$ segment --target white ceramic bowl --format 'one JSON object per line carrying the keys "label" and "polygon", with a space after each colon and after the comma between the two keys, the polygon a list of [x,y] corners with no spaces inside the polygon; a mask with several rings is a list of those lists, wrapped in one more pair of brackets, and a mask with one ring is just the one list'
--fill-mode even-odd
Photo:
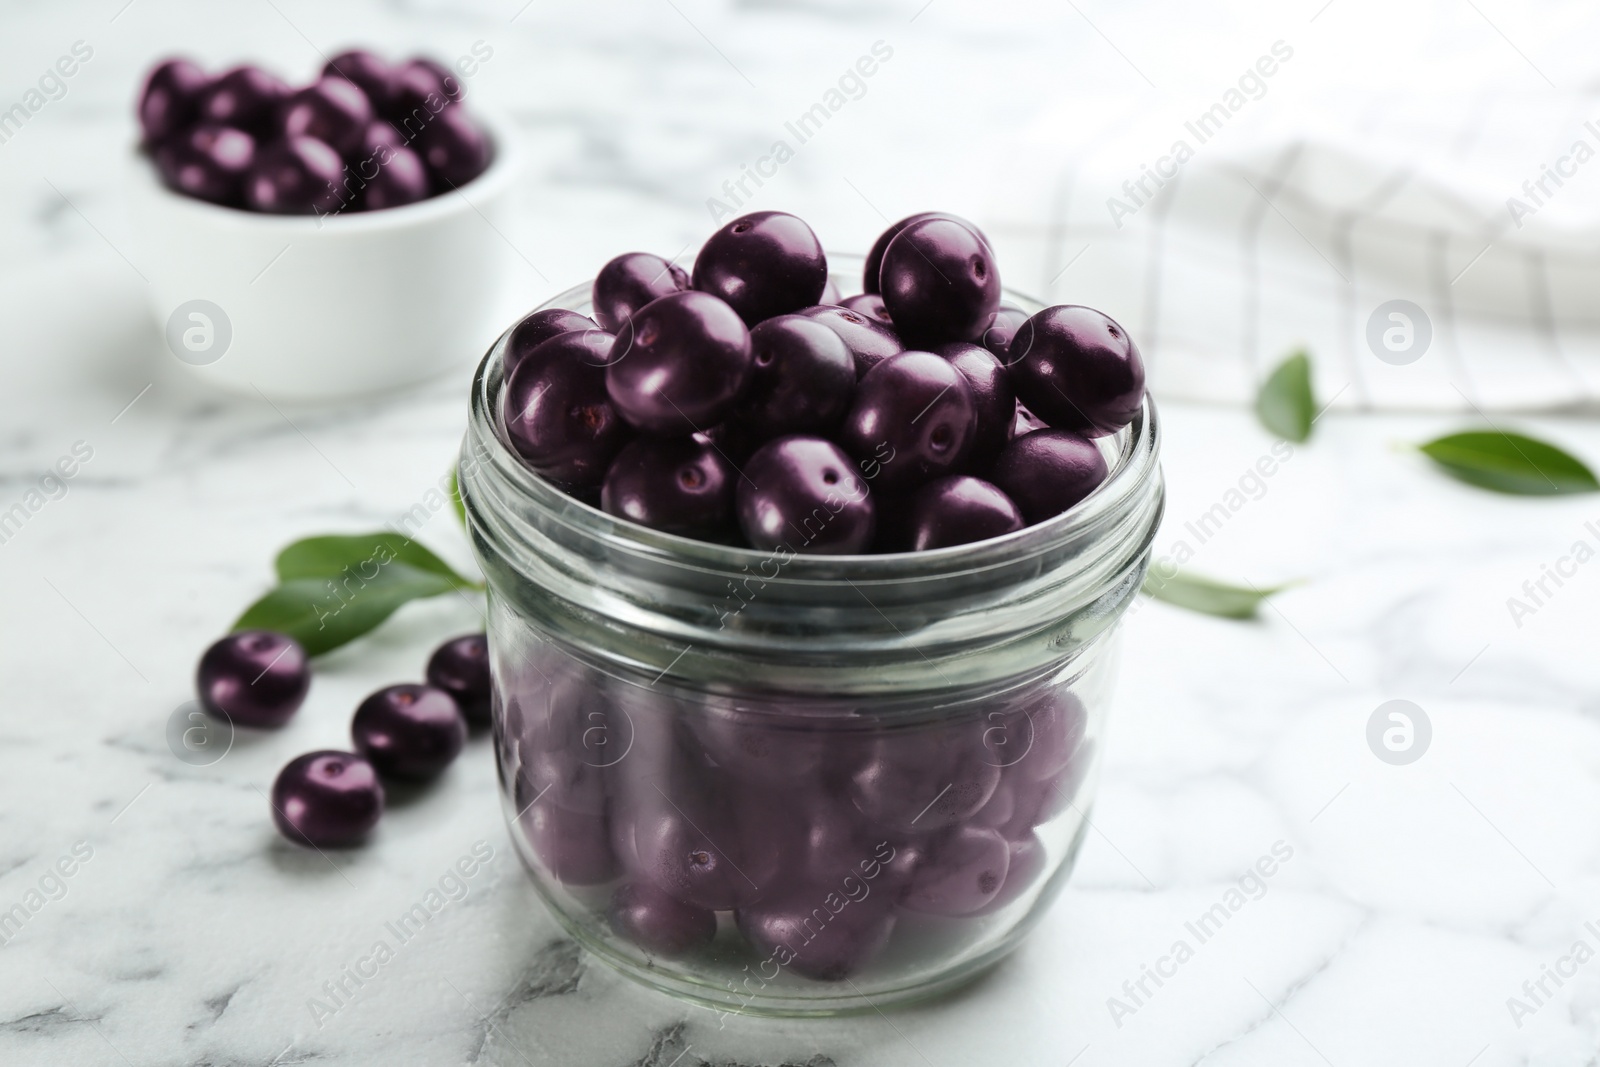
{"label": "white ceramic bowl", "polygon": [[226,390],[287,400],[328,400],[397,388],[473,362],[491,344],[519,305],[508,290],[513,270],[506,236],[510,195],[522,162],[515,139],[503,125],[474,112],[490,133],[495,153],[489,169],[459,190],[402,207],[326,217],[269,215],[222,207],[174,193],[163,185],[147,157],[136,155],[129,169],[129,205],[140,267],[148,278],[151,310],[176,357],[203,379]]}

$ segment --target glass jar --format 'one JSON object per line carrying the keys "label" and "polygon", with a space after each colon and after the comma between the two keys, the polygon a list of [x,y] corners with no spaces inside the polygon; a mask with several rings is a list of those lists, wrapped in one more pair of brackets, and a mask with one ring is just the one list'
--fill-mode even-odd
{"label": "glass jar", "polygon": [[[1111,473],[1099,490],[1066,514],[1001,538],[942,550],[887,555],[829,556],[751,550],[690,540],[638,526],[563,494],[527,469],[507,444],[500,416],[502,337],[478,368],[459,474],[473,544],[488,583],[497,761],[510,833],[540,893],[561,924],[594,954],[638,981],[708,1006],[754,1014],[832,1014],[933,996],[967,980],[1014,948],[1064,885],[1086,832],[1110,693],[1116,623],[1140,587],[1163,502],[1155,412],[1148,400],[1131,426],[1101,442]],[[586,285],[545,305],[589,312]],[[1040,305],[1008,292],[1007,299],[1032,313]]]}

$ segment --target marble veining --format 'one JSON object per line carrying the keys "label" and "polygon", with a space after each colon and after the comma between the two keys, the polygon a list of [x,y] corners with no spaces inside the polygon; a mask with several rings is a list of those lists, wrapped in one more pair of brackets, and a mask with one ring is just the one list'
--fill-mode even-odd
{"label": "marble veining", "polygon": [[[322,660],[307,705],[284,731],[238,738],[220,763],[196,768],[175,760],[164,743],[167,719],[190,694],[197,653],[268,583],[273,552],[308,532],[370,530],[408,511],[451,464],[464,427],[470,358],[436,383],[351,404],[285,408],[202,393],[180,374],[147,317],[108,147],[129,144],[132,81],[155,56],[177,48],[218,63],[249,55],[304,76],[323,50],[362,40],[393,51],[497,48],[476,89],[527,136],[532,162],[507,239],[523,253],[517,283],[530,306],[626,249],[686,250],[711,227],[706,203],[856,56],[882,38],[896,59],[761,191],[756,203],[805,215],[835,248],[863,249],[886,218],[941,205],[985,223],[1019,289],[1143,311],[1145,260],[1103,223],[1085,223],[1080,175],[1056,163],[1153,99],[1135,69],[1209,100],[1235,64],[1200,43],[1294,37],[1303,71],[1320,64],[1314,33],[1411,53],[1410,66],[1346,71],[1374,95],[1403,77],[1448,84],[1461,57],[1492,47],[1495,79],[1535,78],[1480,14],[1565,85],[1582,69],[1582,12],[1539,4],[1540,17],[1427,3],[1451,47],[1428,49],[1385,37],[1385,13],[1351,0],[1315,12],[1232,4],[1148,33],[1168,7],[774,0],[583,4],[534,2],[204,5],[195,0],[76,1],[0,12],[0,70],[35,71],[80,37],[97,49],[79,78],[0,152],[0,511],[80,439],[95,458],[0,545],[0,674],[8,697],[0,722],[0,1063],[23,1065],[552,1064],[604,1067],[954,1067],[968,1064],[1492,1067],[1593,1064],[1600,1041],[1600,956],[1600,862],[1600,662],[1593,653],[1600,568],[1581,567],[1525,618],[1506,607],[1600,517],[1594,498],[1503,499],[1444,480],[1409,445],[1464,423],[1467,411],[1348,413],[1349,393],[1264,490],[1203,545],[1195,569],[1237,582],[1295,583],[1252,623],[1221,622],[1145,601],[1128,619],[1102,784],[1077,872],[1054,910],[1013,957],[960,993],[914,1008],[830,1021],[755,1020],[692,1007],[631,984],[581,952],[545,913],[503,830],[490,749],[480,736],[438,784],[397,797],[369,848],[325,857],[287,845],[272,830],[263,793],[284,761],[310,748],[346,745],[350,711],[378,685],[417,678],[435,642],[479,625],[474,605],[449,597],[408,607],[372,636]],[[1159,556],[1273,444],[1243,408],[1205,405],[1204,360],[1158,376],[1170,500]],[[1434,738],[1420,761],[1393,767],[1368,748],[1368,717],[1395,697],[1425,708]],[[465,893],[403,939],[388,930],[460,855],[493,851]],[[1294,855],[1203,944],[1186,930],[1280,840]],[[1578,417],[1497,415],[1599,463],[1600,429]],[[472,557],[447,512],[418,536],[462,569]],[[326,988],[382,941],[391,958],[332,1002]],[[1159,984],[1149,977],[1182,939],[1194,952]],[[1100,159],[1101,169],[1138,172],[1138,144]],[[1405,394],[1416,368],[1363,367]],[[1181,344],[1154,345],[1156,367],[1184,366]],[[1328,266],[1299,244],[1308,273]],[[87,851],[68,878],[56,864]]]}

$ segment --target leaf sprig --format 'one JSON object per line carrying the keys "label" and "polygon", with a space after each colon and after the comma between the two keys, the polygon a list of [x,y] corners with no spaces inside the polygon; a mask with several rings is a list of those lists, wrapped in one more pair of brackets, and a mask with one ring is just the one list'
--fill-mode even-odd
{"label": "leaf sprig", "polygon": [[1256,403],[1256,415],[1265,428],[1285,439],[1298,443],[1308,440],[1317,413],[1312,385],[1310,356],[1303,348],[1292,354],[1282,362],[1259,388]]}
{"label": "leaf sprig", "polygon": [[461,575],[426,547],[392,530],[361,534],[315,536],[290,543],[275,558],[278,586],[250,606],[234,623],[232,630],[267,629],[283,633],[299,641],[310,656],[321,655],[373,630],[407,602],[453,592],[481,590],[484,586]]}
{"label": "leaf sprig", "polygon": [[[1440,470],[1463,483],[1510,495],[1560,495],[1600,491],[1600,480],[1585,463],[1557,446],[1523,434],[1492,429],[1457,432],[1417,446]],[[1259,387],[1254,410],[1264,428],[1294,443],[1308,440],[1317,414],[1309,354],[1303,349],[1291,353]],[[1148,573],[1141,590],[1149,596],[1188,610],[1230,619],[1253,619],[1261,603],[1287,586],[1248,589],[1181,572],[1166,578]]]}
{"label": "leaf sprig", "polygon": [[1173,575],[1165,577],[1147,572],[1141,591],[1154,598],[1184,609],[1227,619],[1246,620],[1255,618],[1259,607],[1267,598],[1286,589],[1288,584],[1264,588],[1244,588],[1179,570]]}
{"label": "leaf sprig", "polygon": [[1462,482],[1493,491],[1513,495],[1560,495],[1600,491],[1600,481],[1585,463],[1554,445],[1519,433],[1489,430],[1460,432],[1435,439],[1418,447],[1441,470]]}

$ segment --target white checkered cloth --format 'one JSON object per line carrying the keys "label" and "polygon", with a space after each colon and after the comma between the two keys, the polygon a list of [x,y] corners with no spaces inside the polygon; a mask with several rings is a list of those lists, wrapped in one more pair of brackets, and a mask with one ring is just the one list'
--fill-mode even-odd
{"label": "white checkered cloth", "polygon": [[[1289,352],[1304,345],[1313,354],[1318,398],[1339,408],[1501,411],[1591,407],[1600,395],[1600,97],[1543,91],[1423,94],[1381,91],[1330,94],[1327,100],[1248,101],[1214,140],[1202,144],[1180,116],[1143,117],[1135,107],[1101,126],[1101,133],[1062,142],[1048,121],[1034,139],[1060,156],[1055,189],[1009,189],[996,210],[1002,239],[1036,256],[1047,299],[1096,305],[1124,322],[1139,341],[1159,395],[1228,403],[1250,402],[1261,379]],[[1158,163],[1180,136],[1195,152],[1176,172],[1141,205],[1122,186]],[[1052,219],[1042,231],[1005,207],[1053,202]],[[1404,352],[1407,322],[1377,310],[1395,299],[1413,302],[1411,350]],[[1421,350],[1416,341],[1431,331],[1429,347],[1411,362],[1394,362]],[[1113,221],[1111,196],[1135,212]]]}

